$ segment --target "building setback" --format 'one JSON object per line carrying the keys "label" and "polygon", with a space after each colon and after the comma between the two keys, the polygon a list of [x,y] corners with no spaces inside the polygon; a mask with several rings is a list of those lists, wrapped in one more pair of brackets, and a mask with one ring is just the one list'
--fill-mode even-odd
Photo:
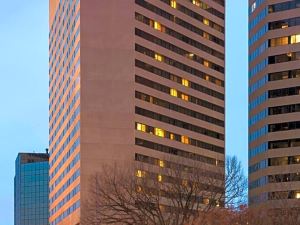
{"label": "building setback", "polygon": [[65,224],[78,224],[85,210],[82,203],[88,199],[89,177],[105,164],[111,164],[119,161],[151,163],[158,167],[160,161],[174,155],[187,164],[197,161],[207,164],[211,169],[224,167],[224,62],[225,58],[224,33],[224,0],[100,0],[50,0],[49,65],[49,93],[50,197],[50,225]]}
{"label": "building setback", "polygon": [[14,193],[14,213],[15,217],[14,222],[15,225],[48,225],[49,213],[49,206],[48,202],[49,194],[49,155],[40,153],[19,153],[15,163]]}
{"label": "building setback", "polygon": [[279,199],[288,199],[291,205],[299,200],[300,196],[300,120],[300,12],[300,0],[255,0],[250,0],[249,3],[249,201],[252,206],[259,203],[271,203],[272,206],[283,206],[278,203]]}

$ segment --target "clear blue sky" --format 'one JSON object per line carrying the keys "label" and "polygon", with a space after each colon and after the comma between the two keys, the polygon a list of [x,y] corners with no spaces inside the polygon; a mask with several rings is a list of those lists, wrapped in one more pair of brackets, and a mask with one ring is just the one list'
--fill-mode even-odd
{"label": "clear blue sky", "polygon": [[[28,1],[20,0],[11,1],[0,0],[0,127],[0,150],[1,154],[0,161],[0,176],[1,180],[0,191],[0,223],[4,225],[13,225],[13,193],[14,161],[18,152],[44,151],[48,144],[48,0],[32,0]],[[227,154],[238,156],[242,161],[246,172],[247,164],[247,0],[227,0],[227,54],[226,59],[227,63],[226,106],[226,127],[227,135],[226,142]]]}

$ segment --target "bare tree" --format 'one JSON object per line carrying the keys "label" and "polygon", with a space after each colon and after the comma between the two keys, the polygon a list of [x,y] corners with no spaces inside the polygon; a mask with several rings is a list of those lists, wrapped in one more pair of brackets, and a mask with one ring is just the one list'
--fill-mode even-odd
{"label": "bare tree", "polygon": [[[205,220],[208,213],[225,205],[233,205],[238,202],[236,199],[243,199],[243,191],[246,187],[247,183],[241,172],[241,165],[234,156],[226,161],[226,168],[229,168],[229,176],[225,175],[223,165],[213,166],[200,165],[199,162],[194,165],[187,166],[182,164],[177,160],[165,160],[157,163],[164,165],[157,166],[146,164],[135,164],[129,167],[107,166],[103,167],[101,173],[96,174],[91,177],[90,199],[84,203],[88,209],[88,213],[82,217],[82,224],[96,225],[105,224],[151,225],[193,225]],[[225,186],[230,191],[224,191]],[[238,182],[234,184],[227,182]]]}

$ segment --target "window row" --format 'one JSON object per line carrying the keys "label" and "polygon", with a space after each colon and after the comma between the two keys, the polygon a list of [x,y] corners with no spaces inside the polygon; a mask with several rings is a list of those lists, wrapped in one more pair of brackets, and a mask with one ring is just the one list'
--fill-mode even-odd
{"label": "window row", "polygon": [[295,147],[299,147],[300,145],[300,139],[287,139],[285,140],[280,140],[272,141],[268,142],[268,148],[271,149],[284,148]]}
{"label": "window row", "polygon": [[[204,10],[205,10],[213,15],[214,15],[222,19],[226,18],[224,17],[224,13],[223,13],[212,7],[206,3],[201,0],[187,0],[189,1],[196,6]],[[171,1],[169,0],[163,0],[166,1]]]}
{"label": "window row", "polygon": [[196,62],[204,66],[212,69],[217,71],[221,73],[224,73],[224,67],[218,65],[195,54],[191,52],[189,52],[179,47],[161,39],[146,32],[136,28],[135,30],[135,34],[140,37],[151,42],[156,44],[167,49],[180,55]]}
{"label": "window row", "polygon": [[271,107],[268,109],[269,113],[269,115],[275,115],[289,113],[300,112],[300,104],[294,104],[290,105],[287,105]]}
{"label": "window row", "polygon": [[159,137],[165,138],[179,142],[197,147],[202,148],[208,149],[208,147],[212,148],[220,150],[222,149],[223,150],[218,152],[224,154],[224,149],[223,149],[220,147],[213,145],[209,144],[205,142],[194,139],[184,135],[180,135],[160,128],[154,127],[144,124],[140,123],[136,123],[136,130],[147,133],[152,134]]}
{"label": "window row", "polygon": [[164,108],[195,118],[201,120],[223,127],[224,127],[224,121],[222,120],[217,119],[208,115],[203,114],[203,113],[192,110],[184,107],[167,101],[162,99],[151,96],[147,94],[136,91],[135,93],[135,97],[140,100],[145,101]]}
{"label": "window row", "polygon": [[207,74],[201,71],[175,60],[168,57],[155,52],[154,51],[140,45],[136,44],[135,46],[135,50],[140,53],[144,54],[158,61],[174,67],[187,73],[192,74],[199,77],[200,78],[207,81],[223,87],[225,82],[217,78]]}
{"label": "window row", "polygon": [[298,78],[300,77],[300,69],[297,69],[295,70],[282,71],[280,72],[270,73],[268,76],[269,81],[283,80],[287,79]]}
{"label": "window row", "polygon": [[271,39],[269,39],[269,47],[283,46],[284,45],[295,44],[300,43],[300,34],[296,34],[294,35],[288,36],[275,38]]}
{"label": "window row", "polygon": [[289,52],[289,53],[277,55],[271,56],[268,58],[268,63],[271,64],[282,63],[291,61],[300,60],[300,52]]}
{"label": "window row", "polygon": [[223,60],[224,60],[225,56],[224,53],[219,52],[212,48],[207,46],[202,43],[195,40],[176,31],[157,22],[155,24],[155,21],[142,15],[138,13],[135,13],[135,18],[136,20],[148,25],[157,30],[175,38],[190,45],[203,51],[207,53]]}
{"label": "window row", "polygon": [[292,199],[300,199],[300,189],[299,191],[297,190],[291,190],[289,191],[285,191],[269,192],[268,195],[268,200],[275,200]]}
{"label": "window row", "polygon": [[[177,7],[176,8],[176,9],[189,16],[197,20],[205,25],[210,27],[222,33],[224,33],[224,27],[221,26],[213,22],[199,14],[193,11],[178,3],[172,5]],[[146,9],[147,9],[152,12],[169,20],[175,22],[175,18],[177,18],[177,17],[171,14],[152,4],[143,0],[135,0],[135,3]],[[161,0],[161,1],[165,2],[162,0]]]}
{"label": "window row", "polygon": [[269,22],[269,30],[282,29],[294,26],[296,26],[300,25],[300,17],[295,17],[297,18],[291,18],[277,21],[271,22]]}
{"label": "window row", "polygon": [[221,140],[224,140],[224,134],[219,133],[211,130],[188,123],[183,121],[172,118],[155,112],[140,108],[141,107],[135,107],[135,113],[138,115],[144,116],[152,119],[155,120],[175,126],[188,130],[204,135]]}
{"label": "window row", "polygon": [[268,8],[269,13],[273,13],[278,12],[289,10],[297,8],[300,8],[300,0],[291,0],[293,1],[288,1],[284,2],[271,5],[269,5],[269,10]]}
{"label": "window row", "polygon": [[300,94],[300,86],[296,87],[285,88],[272,90],[270,90],[268,91],[269,95],[268,94],[269,98],[273,98],[289,96],[298,95]]}
{"label": "window row", "polygon": [[288,174],[283,174],[269,175],[268,177],[268,181],[269,183],[273,183],[290,182],[296,182],[300,181],[300,173],[286,173]]}
{"label": "window row", "polygon": [[273,132],[284,131],[291,130],[300,129],[300,121],[292,121],[294,122],[289,122],[273,124],[268,125],[269,132]]}
{"label": "window row", "polygon": [[135,78],[135,82],[146,86],[154,89],[168,94],[174,97],[179,98],[185,101],[187,101],[200,106],[222,113],[224,113],[224,108],[206,101],[184,93],[175,89],[155,82],[142,77],[136,75]]}
{"label": "window row", "polygon": [[155,150],[161,152],[167,153],[168,154],[175,155],[186,158],[194,160],[213,165],[223,167],[224,165],[224,161],[221,161],[216,159],[201,155],[195,153],[189,152],[172,147],[148,141],[141,139],[137,138],[135,139],[135,143],[138,147],[139,146]]}
{"label": "window row", "polygon": [[135,156],[135,160],[139,162],[145,163],[157,166],[162,168],[177,169],[175,170],[179,169],[180,171],[184,171],[188,173],[194,173],[195,170],[197,170],[197,173],[202,175],[204,177],[212,177],[219,180],[223,181],[224,179],[224,175],[220,173],[215,172],[203,169],[196,168],[191,166],[184,165],[175,161],[175,162],[170,161],[168,160],[164,160],[136,153]]}
{"label": "window row", "polygon": [[[159,0],[166,3],[172,6],[179,11],[199,21],[205,25],[210,27],[222,33],[224,33],[224,27],[208,19],[201,15],[182,5],[174,0]],[[192,2],[196,5],[198,3],[195,1]],[[173,3],[172,5],[169,3]]]}
{"label": "window row", "polygon": [[300,164],[300,155],[296,156],[291,156],[279,157],[269,158],[268,161],[268,166],[280,166],[296,164]]}
{"label": "window row", "polygon": [[221,93],[217,91],[211,89],[207,87],[191,81],[171,73],[167,71],[154,66],[141,61],[136,59],[135,62],[135,66],[142,69],[157,75],[161,77],[165,78],[178,83],[186,87],[189,87],[193,89],[206,94],[222,100],[224,100],[224,94]]}

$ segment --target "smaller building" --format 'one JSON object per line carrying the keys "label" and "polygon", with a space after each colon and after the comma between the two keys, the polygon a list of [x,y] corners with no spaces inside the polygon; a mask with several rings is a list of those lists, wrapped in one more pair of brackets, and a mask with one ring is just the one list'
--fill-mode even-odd
{"label": "smaller building", "polygon": [[19,153],[15,163],[14,193],[14,225],[48,225],[49,211],[48,201],[49,191],[49,157],[48,153]]}

